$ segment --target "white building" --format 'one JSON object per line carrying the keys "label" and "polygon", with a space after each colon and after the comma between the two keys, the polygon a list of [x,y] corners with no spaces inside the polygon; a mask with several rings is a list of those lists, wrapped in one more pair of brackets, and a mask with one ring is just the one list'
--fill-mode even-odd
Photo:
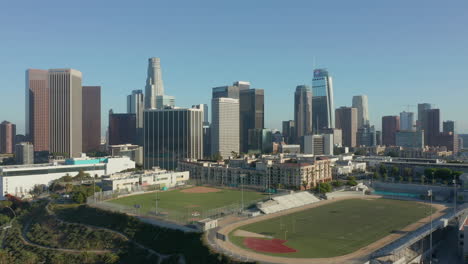
{"label": "white building", "polygon": [[304,136],[304,154],[323,155],[333,155],[334,144],[333,139],[333,135],[331,134],[324,134],[320,135],[308,135]]}
{"label": "white building", "polygon": [[368,102],[368,98],[367,95],[359,95],[357,96],[353,96],[352,102],[352,106],[353,108],[357,108],[357,114],[358,128],[360,128],[364,126],[369,124]]}
{"label": "white building", "polygon": [[415,125],[414,113],[412,112],[408,112],[404,111],[400,113],[400,130],[403,131],[415,131],[416,126]]}
{"label": "white building", "polygon": [[155,170],[150,171],[127,173],[117,173],[105,176],[102,182],[105,190],[126,190],[131,191],[134,189],[140,189],[141,186],[159,185],[159,187],[166,187],[170,188],[186,184],[184,183],[189,180],[189,172],[187,171],[178,172],[172,171],[168,171],[157,168],[153,169]]}
{"label": "white building", "polygon": [[211,153],[214,154],[219,153],[224,158],[230,157],[232,152],[239,153],[240,148],[239,133],[239,100],[230,98],[212,98],[212,124],[211,131],[212,143],[211,147],[212,149]]}
{"label": "white building", "polygon": [[131,161],[128,157],[116,157],[94,158],[90,158],[83,156],[80,158],[68,159],[64,161],[45,164],[26,165],[0,166],[0,200],[4,200],[4,195],[9,194],[19,197],[26,198],[30,196],[29,191],[33,189],[35,185],[48,185],[53,181],[67,175],[74,176],[81,171],[88,173],[93,176],[95,175],[100,176],[107,174],[111,174],[135,167],[135,162]]}

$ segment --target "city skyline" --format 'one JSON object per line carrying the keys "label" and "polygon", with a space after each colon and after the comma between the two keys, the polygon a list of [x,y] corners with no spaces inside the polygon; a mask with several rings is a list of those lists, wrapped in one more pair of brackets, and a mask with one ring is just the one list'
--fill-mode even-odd
{"label": "city skyline", "polygon": [[[81,38],[96,38],[97,42],[70,44],[74,51],[60,45],[70,33],[64,32],[62,37],[53,35],[64,26],[56,25],[40,32],[47,37],[38,37],[34,46],[16,32],[22,32],[35,21],[32,30],[49,25],[64,14],[55,13],[49,19],[47,7],[35,6],[45,12],[32,13],[26,10],[32,17],[24,20],[13,17],[21,10],[14,2],[0,12],[1,21],[12,26],[0,30],[7,41],[0,44],[0,49],[14,51],[2,56],[6,62],[0,69],[8,78],[0,78],[0,105],[1,119],[16,123],[18,132],[25,134],[24,105],[24,71],[29,68],[76,68],[86,76],[85,85],[98,85],[102,87],[102,113],[114,108],[115,112],[125,112],[126,105],[125,96],[135,89],[144,90],[147,70],[147,59],[154,56],[162,59],[165,86],[177,99],[176,106],[187,107],[196,104],[210,104],[211,88],[238,80],[245,80],[265,89],[265,128],[281,129],[281,121],[293,119],[294,88],[300,84],[312,85],[313,68],[327,68],[334,77],[334,106],[348,105],[353,95],[368,94],[370,121],[379,131],[381,116],[396,115],[406,109],[406,105],[428,102],[441,110],[441,120],[456,120],[458,133],[468,133],[468,122],[459,109],[468,93],[468,78],[464,75],[468,53],[462,47],[468,45],[464,27],[466,3],[458,3],[448,7],[442,7],[434,1],[424,1],[424,8],[417,4],[399,1],[377,6],[370,3],[361,11],[354,7],[334,9],[331,3],[298,3],[303,8],[288,8],[280,18],[289,18],[283,26],[273,19],[282,10],[277,3],[271,3],[270,14],[260,13],[268,24],[274,26],[285,39],[273,44],[270,27],[254,20],[261,6],[251,6],[254,11],[237,12],[243,6],[215,6],[221,15],[242,17],[253,23],[247,24],[222,22],[218,25],[212,25],[206,10],[202,9],[197,15],[185,13],[186,17],[181,21],[155,19],[154,24],[161,23],[148,34],[146,22],[154,5],[129,10],[129,17],[141,12],[141,17],[119,30],[120,24],[106,26],[118,18],[111,12],[104,12],[102,16],[96,16],[105,9],[97,4],[86,20],[68,25],[80,33]],[[316,44],[313,36],[304,37],[302,42],[290,42],[294,37],[304,36],[303,30],[310,28],[322,37],[322,44]],[[235,33],[250,37],[249,45],[235,45],[224,42]],[[312,21],[305,21],[301,16],[302,12],[309,13],[315,6],[326,10]],[[327,16],[333,18],[344,14],[349,20],[348,26],[341,19],[336,25],[319,20]],[[134,29],[121,44],[113,40],[125,30]],[[446,87],[458,96],[440,96],[440,87]],[[220,25],[227,29],[218,36],[219,40],[208,37],[218,30]],[[188,50],[179,43],[192,39],[193,50]],[[175,12],[175,6],[163,5],[169,16]],[[417,19],[410,16],[416,9],[423,15]],[[66,13],[71,18],[80,17],[80,12]],[[272,63],[278,59],[273,53],[280,54],[282,64]],[[125,7],[123,3],[117,3],[113,10]],[[196,67],[188,68],[188,61],[196,62]],[[363,19],[358,16],[367,10],[369,15]],[[401,15],[399,21],[392,20],[391,15]],[[106,36],[96,35],[106,27]],[[404,31],[398,28],[399,23],[406,24]],[[436,38],[432,32],[443,28]],[[345,45],[333,45],[344,40],[348,40]],[[154,43],[157,33],[161,41]],[[189,4],[187,10],[198,8]],[[408,111],[417,113],[417,109],[413,107]],[[105,114],[102,123],[107,123]],[[204,26],[204,30],[193,25]],[[142,41],[143,37],[152,41]]]}

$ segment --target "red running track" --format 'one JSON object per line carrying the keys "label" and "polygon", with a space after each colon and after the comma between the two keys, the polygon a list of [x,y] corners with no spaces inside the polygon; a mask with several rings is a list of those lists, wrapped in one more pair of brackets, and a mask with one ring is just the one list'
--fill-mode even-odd
{"label": "red running track", "polygon": [[285,240],[275,239],[270,240],[258,238],[247,237],[246,239],[245,237],[243,242],[245,246],[253,250],[261,252],[272,253],[293,253],[298,251],[294,249],[284,245],[283,244],[288,241]]}

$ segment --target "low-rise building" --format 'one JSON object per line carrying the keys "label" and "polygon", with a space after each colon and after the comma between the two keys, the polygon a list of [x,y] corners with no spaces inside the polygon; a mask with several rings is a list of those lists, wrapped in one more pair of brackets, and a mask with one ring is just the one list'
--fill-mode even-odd
{"label": "low-rise building", "polygon": [[167,171],[162,169],[154,168],[156,169],[139,172],[116,173],[104,176],[102,181],[102,185],[104,190],[111,190],[116,191],[125,190],[130,191],[138,189],[142,189],[140,187],[150,186],[155,185],[159,188],[165,187],[170,188],[183,185],[189,180],[189,172],[187,171],[178,172],[172,171]]}
{"label": "low-rise building", "polygon": [[120,145],[111,145],[108,147],[110,155],[113,156],[124,156],[128,157],[138,165],[141,166],[143,165],[143,147],[137,145],[129,144],[122,144]]}
{"label": "low-rise building", "polygon": [[93,158],[83,156],[80,158],[74,158],[61,161],[54,161],[51,163],[44,164],[26,165],[0,166],[0,200],[5,199],[4,195],[9,194],[19,197],[25,198],[30,197],[29,192],[33,189],[35,185],[48,185],[53,181],[67,175],[74,176],[81,171],[88,173],[93,176],[101,176],[107,174],[111,174],[135,167],[135,163],[127,157],[115,157]]}

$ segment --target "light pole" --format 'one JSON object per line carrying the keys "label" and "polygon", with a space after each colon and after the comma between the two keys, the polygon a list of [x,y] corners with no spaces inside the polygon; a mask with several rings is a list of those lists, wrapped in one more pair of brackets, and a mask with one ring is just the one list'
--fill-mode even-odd
{"label": "light pole", "polygon": [[454,187],[454,218],[456,215],[457,209],[456,211],[457,203],[457,189],[456,176],[454,175],[453,183]]}
{"label": "light pole", "polygon": [[433,230],[432,221],[432,189],[428,190],[428,196],[430,196],[430,248],[429,252],[430,254],[429,259],[429,263],[432,264],[432,234]]}
{"label": "light pole", "polygon": [[159,201],[158,196],[158,191],[156,191],[156,202],[155,203],[156,209],[155,212],[157,216],[158,214],[158,199]]}
{"label": "light pole", "polygon": [[244,209],[244,195],[243,191],[244,187],[243,184],[243,180],[246,175],[247,174],[240,174],[241,182],[241,213]]}

